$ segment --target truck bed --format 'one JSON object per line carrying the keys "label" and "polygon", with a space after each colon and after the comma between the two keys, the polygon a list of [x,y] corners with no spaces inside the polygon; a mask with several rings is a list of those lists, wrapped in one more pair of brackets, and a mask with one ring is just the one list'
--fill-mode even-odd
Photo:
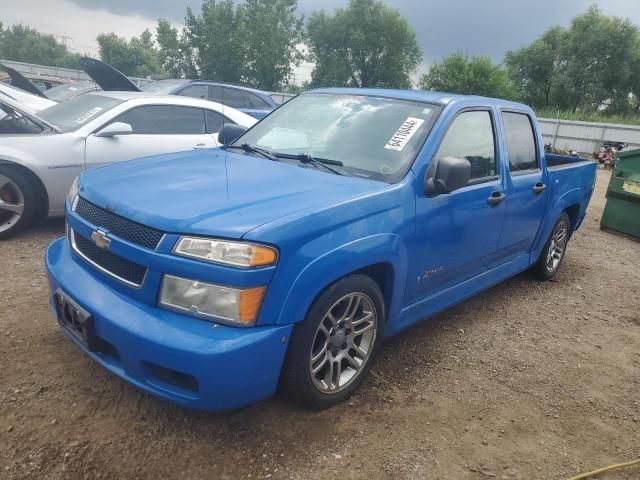
{"label": "truck bed", "polygon": [[547,169],[549,177],[551,217],[555,219],[557,212],[564,210],[566,205],[579,204],[579,208],[575,213],[575,220],[574,229],[578,228],[582,222],[591,196],[595,180],[596,166],[595,162],[583,158],[550,154],[546,154]]}
{"label": "truck bed", "polygon": [[548,169],[552,169],[575,165],[575,164],[585,162],[590,162],[590,160],[580,157],[567,156],[563,155],[553,154],[545,154],[546,162]]}

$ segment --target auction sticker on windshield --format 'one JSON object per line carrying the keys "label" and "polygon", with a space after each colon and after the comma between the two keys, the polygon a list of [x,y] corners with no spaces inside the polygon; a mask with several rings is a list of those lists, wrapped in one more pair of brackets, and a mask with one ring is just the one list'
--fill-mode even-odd
{"label": "auction sticker on windshield", "polygon": [[76,123],[81,124],[85,123],[85,122],[98,113],[103,110],[103,107],[95,107],[93,108],[82,115],[75,120]]}
{"label": "auction sticker on windshield", "polygon": [[406,145],[423,124],[426,120],[413,117],[408,117],[389,140],[384,148],[396,151],[402,151]]}

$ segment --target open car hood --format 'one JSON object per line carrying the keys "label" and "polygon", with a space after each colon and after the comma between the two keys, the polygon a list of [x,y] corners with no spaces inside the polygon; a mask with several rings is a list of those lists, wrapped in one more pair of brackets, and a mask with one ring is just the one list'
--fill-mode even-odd
{"label": "open car hood", "polygon": [[15,87],[19,88],[27,92],[44,98],[47,98],[45,94],[35,85],[16,70],[1,63],[0,64],[0,71],[5,71],[11,79],[11,85]]}
{"label": "open car hood", "polygon": [[137,86],[123,74],[119,71],[111,66],[99,60],[88,57],[82,57],[79,61],[82,68],[95,82],[103,91],[131,91],[138,92],[142,90]]}

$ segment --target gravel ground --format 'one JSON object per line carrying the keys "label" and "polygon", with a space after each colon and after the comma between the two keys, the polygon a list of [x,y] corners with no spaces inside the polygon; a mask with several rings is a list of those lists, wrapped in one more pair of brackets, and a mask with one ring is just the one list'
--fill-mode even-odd
{"label": "gravel ground", "polygon": [[[310,414],[277,397],[233,413],[205,414],[181,409],[150,397],[104,371],[64,338],[48,310],[46,281],[41,259],[47,242],[63,233],[63,221],[49,222],[0,245],[0,478],[187,478],[191,479],[262,478],[324,479],[339,478],[476,479],[558,479],[640,455],[640,244],[599,230],[608,172],[599,171],[597,189],[582,229],[572,239],[562,269],[553,282],[539,283],[522,274],[388,341],[369,379],[348,404],[327,411]],[[601,476],[606,479],[639,479],[640,467]]]}

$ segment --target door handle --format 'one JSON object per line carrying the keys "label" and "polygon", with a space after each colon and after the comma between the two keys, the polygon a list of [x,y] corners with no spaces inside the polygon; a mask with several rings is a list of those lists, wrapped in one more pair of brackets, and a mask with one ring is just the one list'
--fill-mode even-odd
{"label": "door handle", "polygon": [[497,206],[505,200],[506,196],[503,192],[497,191],[493,191],[489,197],[488,196],[487,202],[490,206],[495,207]]}
{"label": "door handle", "polygon": [[204,143],[199,143],[193,146],[194,149],[203,149],[207,148],[207,145]]}
{"label": "door handle", "polygon": [[533,192],[536,194],[539,194],[546,190],[546,186],[545,184],[541,182],[537,182],[534,186],[533,188]]}

